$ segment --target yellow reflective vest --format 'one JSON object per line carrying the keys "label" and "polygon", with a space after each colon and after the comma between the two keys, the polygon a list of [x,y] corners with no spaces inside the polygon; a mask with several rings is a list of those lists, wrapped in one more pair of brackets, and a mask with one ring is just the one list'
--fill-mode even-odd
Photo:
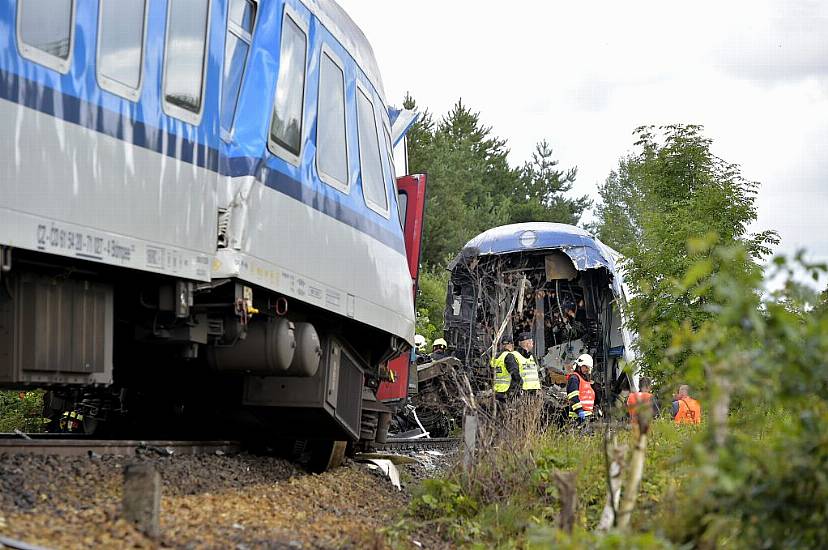
{"label": "yellow reflective vest", "polygon": [[506,367],[505,360],[507,355],[515,352],[504,351],[498,356],[492,358],[491,363],[494,370],[494,391],[497,393],[505,393],[509,390],[511,382],[511,376]]}
{"label": "yellow reflective vest", "polygon": [[520,374],[523,382],[522,387],[523,390],[539,390],[541,387],[540,382],[539,371],[534,359],[531,355],[527,358],[518,352],[513,352],[520,368]]}

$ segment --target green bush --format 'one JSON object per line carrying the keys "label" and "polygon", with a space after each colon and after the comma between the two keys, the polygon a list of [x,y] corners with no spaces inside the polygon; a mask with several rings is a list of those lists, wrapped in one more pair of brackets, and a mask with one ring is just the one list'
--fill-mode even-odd
{"label": "green bush", "polygon": [[[602,434],[588,436],[552,429],[543,434],[510,426],[486,449],[470,472],[457,466],[439,481],[429,482],[407,512],[414,525],[430,522],[448,542],[472,546],[504,548],[586,547],[615,548],[725,547],[730,548],[822,548],[828,546],[828,311],[817,307],[819,296],[789,281],[782,291],[763,298],[761,274],[743,269],[746,252],[739,247],[711,248],[704,261],[677,291],[703,303],[711,318],[696,325],[675,326],[663,361],[668,370],[682,364],[681,379],[693,381],[704,389],[695,393],[702,403],[704,421],[700,426],[675,425],[668,417],[652,422],[643,477],[629,533],[594,534],[606,497],[606,466]],[[556,526],[560,505],[555,473],[561,470],[577,471],[577,509],[575,534],[567,535]],[[629,443],[629,432],[615,429],[618,444]],[[794,271],[784,260],[776,262],[779,270]]]}
{"label": "green bush", "polygon": [[704,547],[726,546],[736,548],[821,548],[828,545],[828,331],[828,317],[821,309],[812,307],[820,300],[816,293],[795,283],[791,275],[794,270],[783,258],[774,263],[789,278],[783,290],[761,301],[761,277],[734,267],[746,253],[742,248],[717,248],[710,253],[716,265],[705,282],[687,284],[687,291],[703,302],[714,316],[691,331],[686,327],[675,333],[667,361],[682,355],[689,375],[706,380],[706,423],[694,438],[691,453],[696,470],[686,487],[685,504],[665,511],[664,522],[673,541]]}
{"label": "green bush", "polygon": [[417,333],[423,335],[429,343],[443,335],[443,325],[446,294],[449,277],[449,271],[438,269],[430,270],[422,269],[418,281],[417,306],[417,320],[416,329]]}
{"label": "green bush", "polygon": [[0,432],[11,432],[16,429],[26,432],[40,432],[44,430],[45,421],[42,417],[43,403],[43,391],[38,390],[25,392],[9,391],[0,391]]}
{"label": "green bush", "polygon": [[412,499],[410,505],[413,512],[424,519],[435,519],[447,516],[462,517],[469,517],[477,511],[478,505],[474,500],[463,494],[461,486],[447,479],[427,479],[419,487]]}
{"label": "green bush", "polygon": [[[587,435],[554,429],[528,437],[529,443],[508,444],[500,441],[486,451],[470,473],[458,465],[440,479],[424,481],[415,493],[407,512],[406,529],[415,531],[419,528],[434,530],[450,543],[469,547],[492,548],[596,547],[603,548],[670,548],[656,515],[668,494],[681,495],[692,461],[692,452],[686,447],[697,431],[690,427],[676,426],[668,419],[654,421],[651,447],[647,459],[645,479],[633,525],[645,533],[632,539],[629,546],[618,546],[619,537],[612,536],[585,535],[598,524],[604,505],[607,491],[603,439],[601,434]],[[582,540],[559,532],[556,523],[560,507],[558,491],[554,478],[555,472],[573,470],[577,473],[577,533],[587,537]],[[630,433],[623,430],[619,435],[619,443],[626,443]],[[670,497],[665,503],[672,505],[676,500]]]}

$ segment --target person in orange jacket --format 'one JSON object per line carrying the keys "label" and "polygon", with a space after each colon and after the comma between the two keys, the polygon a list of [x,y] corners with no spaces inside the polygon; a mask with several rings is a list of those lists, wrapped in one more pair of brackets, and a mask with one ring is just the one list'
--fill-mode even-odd
{"label": "person in orange jacket", "polygon": [[650,378],[642,377],[639,384],[640,391],[630,393],[627,399],[627,407],[630,419],[633,424],[637,424],[637,416],[639,411],[649,408],[650,412],[650,418],[657,416],[659,412],[659,408],[655,399],[651,392],[652,384]]}
{"label": "person in orange jacket", "polygon": [[702,413],[700,403],[689,396],[689,385],[681,385],[678,390],[676,397],[672,405],[672,416],[676,424],[700,424],[702,420]]}
{"label": "person in orange jacket", "polygon": [[593,417],[593,412],[595,400],[595,394],[591,380],[591,374],[593,367],[593,359],[591,355],[587,354],[581,354],[575,362],[574,367],[574,371],[567,377],[567,397],[570,403],[569,418],[578,425],[582,425]]}

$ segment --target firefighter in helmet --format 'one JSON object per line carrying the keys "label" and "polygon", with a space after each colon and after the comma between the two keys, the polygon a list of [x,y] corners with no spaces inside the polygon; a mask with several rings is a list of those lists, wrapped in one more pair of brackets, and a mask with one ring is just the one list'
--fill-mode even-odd
{"label": "firefighter in helmet", "polygon": [[431,360],[434,361],[450,356],[447,351],[447,343],[445,339],[441,338],[438,338],[433,341],[432,348],[432,352],[430,356]]}
{"label": "firefighter in helmet", "polygon": [[429,362],[430,358],[426,352],[426,346],[427,342],[424,336],[420,334],[415,334],[414,341],[415,346],[412,352],[412,359],[417,365]]}
{"label": "firefighter in helmet", "polygon": [[591,380],[591,374],[593,367],[593,359],[591,355],[587,354],[582,354],[576,359],[574,367],[574,372],[569,375],[567,382],[567,395],[570,405],[569,418],[578,424],[584,424],[593,414],[595,399],[595,394]]}

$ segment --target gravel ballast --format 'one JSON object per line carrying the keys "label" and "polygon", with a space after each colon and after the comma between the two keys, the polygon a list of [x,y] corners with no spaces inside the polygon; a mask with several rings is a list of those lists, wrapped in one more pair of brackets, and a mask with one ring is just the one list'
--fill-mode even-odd
{"label": "gravel ballast", "polygon": [[[380,529],[395,521],[407,498],[383,477],[354,462],[320,475],[309,474],[294,464],[278,457],[243,454],[236,455],[160,456],[150,453],[132,457],[76,457],[0,455],[0,535],[49,548],[239,548],[385,548]],[[150,463],[162,477],[161,534],[158,540],[148,539],[120,517],[124,465],[134,463]]]}

